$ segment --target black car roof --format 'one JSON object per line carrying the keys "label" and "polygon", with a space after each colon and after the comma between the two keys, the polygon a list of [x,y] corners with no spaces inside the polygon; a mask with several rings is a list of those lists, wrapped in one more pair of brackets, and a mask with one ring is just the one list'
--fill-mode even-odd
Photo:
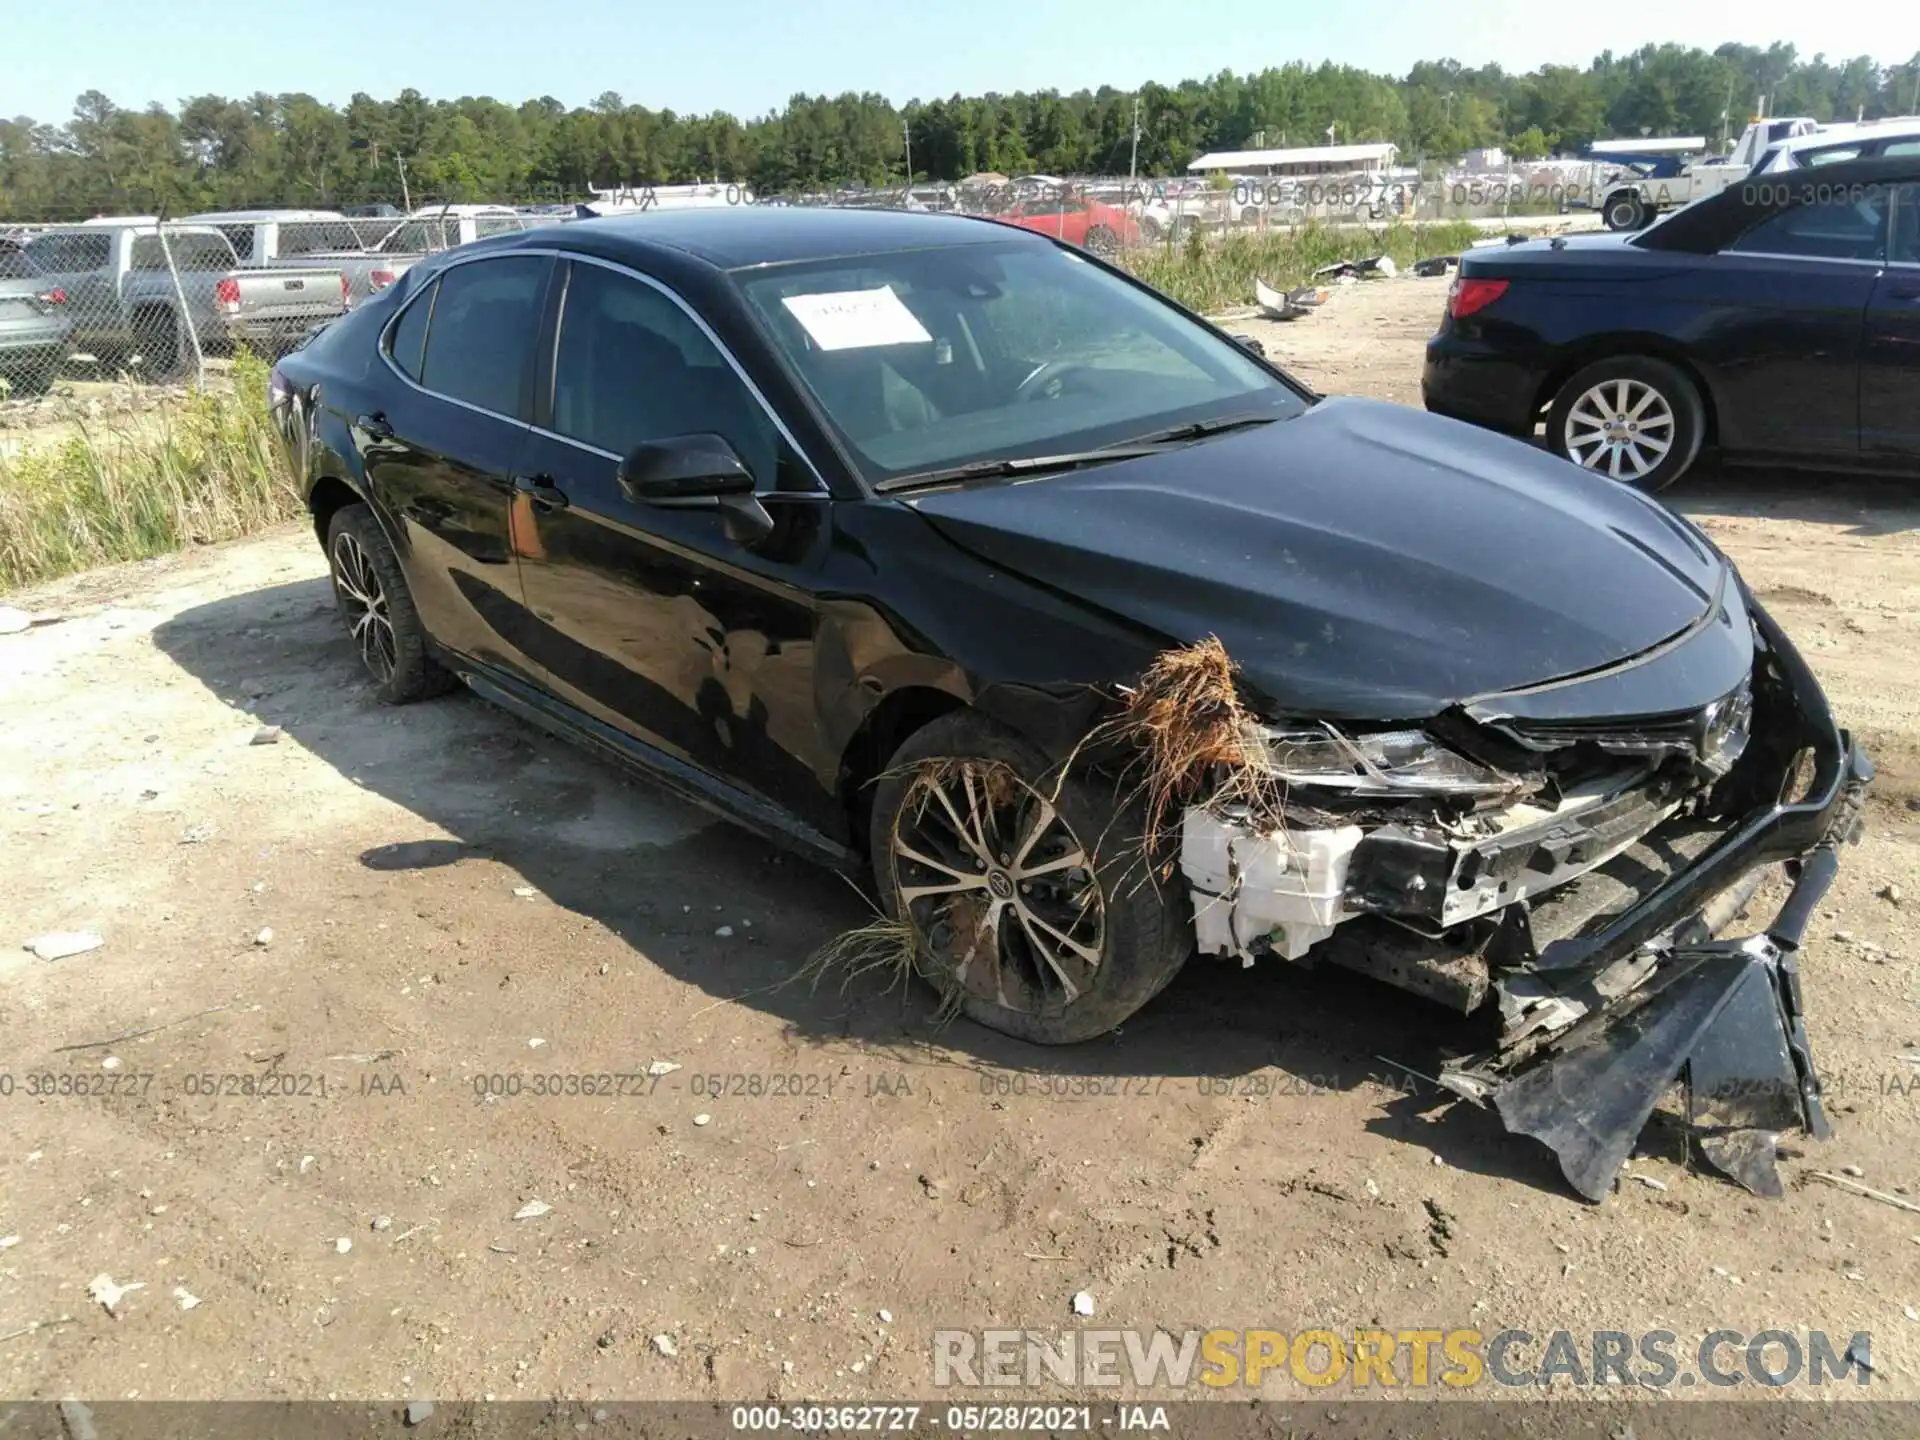
{"label": "black car roof", "polygon": [[1646,249],[1709,253],[1735,237],[1754,220],[1753,206],[1789,206],[1804,197],[1816,201],[1828,196],[1843,200],[1845,189],[1920,182],[1920,157],[1907,156],[1893,157],[1878,156],[1771,175],[1749,176],[1713,196],[1676,211],[1633,239],[1633,243]]}
{"label": "black car roof", "polygon": [[959,216],[876,209],[744,205],[676,210],[653,210],[566,223],[563,228],[528,231],[522,238],[529,243],[551,243],[612,259],[637,258],[662,248],[680,251],[726,269],[892,251],[1011,241],[1043,245],[1051,242],[1017,228]]}

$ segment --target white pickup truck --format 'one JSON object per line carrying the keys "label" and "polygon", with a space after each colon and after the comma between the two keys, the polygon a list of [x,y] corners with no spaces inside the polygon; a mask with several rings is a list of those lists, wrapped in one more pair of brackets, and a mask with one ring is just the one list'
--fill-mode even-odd
{"label": "white pickup truck", "polygon": [[[1646,227],[1661,211],[1676,208],[1721,191],[1745,178],[1769,147],[1781,141],[1816,132],[1820,124],[1808,117],[1767,117],[1750,122],[1732,151],[1724,157],[1704,157],[1685,162],[1659,155],[1597,157],[1585,189],[1609,230],[1632,231]],[[1591,150],[1602,153],[1607,143],[1596,141]]]}

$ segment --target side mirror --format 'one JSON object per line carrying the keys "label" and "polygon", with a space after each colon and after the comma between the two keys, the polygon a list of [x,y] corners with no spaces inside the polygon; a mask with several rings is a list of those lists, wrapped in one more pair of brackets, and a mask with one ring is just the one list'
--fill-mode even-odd
{"label": "side mirror", "polygon": [[618,470],[618,482],[624,495],[636,503],[664,508],[721,510],[727,536],[743,546],[754,545],[772,533],[776,523],[755,494],[755,479],[731,444],[723,436],[703,432],[644,443],[630,452]]}

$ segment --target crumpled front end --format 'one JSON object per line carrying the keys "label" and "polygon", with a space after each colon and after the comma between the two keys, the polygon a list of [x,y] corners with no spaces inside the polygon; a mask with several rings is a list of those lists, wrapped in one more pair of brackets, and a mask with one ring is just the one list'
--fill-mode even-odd
{"label": "crumpled front end", "polygon": [[[1837,872],[1837,846],[1857,836],[1871,763],[1835,721],[1811,672],[1778,627],[1730,579],[1692,632],[1608,672],[1465,704],[1412,730],[1287,721],[1262,725],[1266,764],[1260,783],[1229,783],[1184,811],[1179,859],[1193,895],[1197,946],[1204,955],[1343,965],[1465,1013],[1496,1007],[1500,1034],[1491,1049],[1448,1061],[1438,1081],[1553,1149],[1571,1186],[1592,1201],[1607,1194],[1657,1101],[1684,1077],[1689,1121],[1708,1162],[1757,1194],[1780,1195],[1775,1143],[1784,1132],[1828,1133],[1805,1031],[1797,962],[1807,924]],[[1720,939],[1774,875],[1790,887],[1775,919],[1753,933]],[[1677,712],[1648,702],[1689,690],[1713,698]]]}

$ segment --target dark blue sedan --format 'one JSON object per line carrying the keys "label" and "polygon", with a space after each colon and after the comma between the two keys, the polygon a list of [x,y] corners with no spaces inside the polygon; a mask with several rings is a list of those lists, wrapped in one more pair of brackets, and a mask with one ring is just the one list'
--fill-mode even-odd
{"label": "dark blue sedan", "polygon": [[1508,433],[1530,436],[1544,418],[1547,443],[1558,454],[1624,483],[1653,491],[1671,484],[1708,445],[1733,460],[1920,472],[1920,159],[1905,156],[1750,179],[1633,235],[1582,235],[1474,251],[1463,257],[1440,330],[1428,343],[1423,389],[1427,409]]}

